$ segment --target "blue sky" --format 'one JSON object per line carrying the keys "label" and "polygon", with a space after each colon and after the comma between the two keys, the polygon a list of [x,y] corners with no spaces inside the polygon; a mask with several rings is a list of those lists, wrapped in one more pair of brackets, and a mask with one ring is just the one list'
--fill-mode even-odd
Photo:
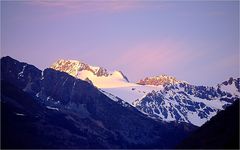
{"label": "blue sky", "polygon": [[1,55],[4,56],[8,55],[19,60],[33,64],[41,69],[47,68],[54,62],[59,59],[73,59],[80,60],[88,64],[101,66],[111,70],[120,70],[132,81],[136,81],[147,76],[153,76],[162,74],[166,74],[174,76],[179,79],[195,84],[214,85],[227,79],[231,76],[239,77],[239,1],[130,1],[63,1],[1,1]]}

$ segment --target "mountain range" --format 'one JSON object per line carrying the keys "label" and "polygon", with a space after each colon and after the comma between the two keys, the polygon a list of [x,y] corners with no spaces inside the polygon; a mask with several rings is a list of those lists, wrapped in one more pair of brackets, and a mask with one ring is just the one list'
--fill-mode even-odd
{"label": "mountain range", "polygon": [[134,107],[130,105],[123,105],[122,100],[114,101],[104,94],[97,88],[90,83],[76,78],[64,72],[57,71],[49,68],[42,71],[29,64],[20,62],[10,57],[3,57],[1,60],[1,95],[2,117],[2,148],[95,148],[172,148],[182,140],[192,131],[197,128],[192,125],[184,123],[179,124],[174,122],[168,123],[151,119],[139,111]]}
{"label": "mountain range", "polygon": [[59,60],[52,65],[51,68],[67,73],[77,78],[84,80],[90,80],[92,84],[101,90],[106,95],[115,100],[119,98],[138,109],[138,110],[152,118],[168,122],[184,122],[199,126],[203,125],[206,122],[212,117],[217,114],[217,112],[224,109],[236,100],[240,98],[240,90],[239,86],[240,82],[240,78],[233,79],[231,76],[229,79],[213,87],[198,85],[193,85],[185,81],[181,81],[172,76],[164,75],[149,77],[140,80],[136,83],[131,83],[121,71],[109,71],[105,68],[92,66],[76,60]]}
{"label": "mountain range", "polygon": [[198,126],[209,124],[212,120],[211,118],[234,103],[238,102],[240,97],[239,84],[240,78],[235,79],[231,78],[213,87],[192,85],[185,81],[180,81],[173,77],[165,75],[150,77],[140,80],[136,83],[130,82],[127,77],[120,71],[109,71],[105,68],[92,66],[82,62],[74,60],[59,60],[51,66],[43,71],[30,64],[22,63],[8,56],[1,58],[1,73],[2,141],[2,148],[128,148],[174,148],[196,130]]}

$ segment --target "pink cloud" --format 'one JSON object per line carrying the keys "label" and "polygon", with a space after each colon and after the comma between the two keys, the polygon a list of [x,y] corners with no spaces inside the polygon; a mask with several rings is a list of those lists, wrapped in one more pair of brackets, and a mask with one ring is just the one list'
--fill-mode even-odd
{"label": "pink cloud", "polygon": [[176,41],[172,41],[166,40],[165,41],[155,42],[150,42],[142,43],[136,46],[137,47],[130,48],[128,52],[119,57],[119,59],[115,62],[119,64],[121,63],[125,63],[127,64],[131,62],[131,64],[137,65],[141,64],[142,67],[149,68],[154,67],[157,65],[168,65],[168,66],[179,62],[180,61],[185,62],[186,60],[187,59],[192,58],[193,55],[197,55],[187,50],[184,44]]}
{"label": "pink cloud", "polygon": [[[195,59],[196,59],[203,56],[204,55],[201,51],[197,52],[194,52],[190,50],[189,49],[185,43],[182,43],[178,41],[165,40],[165,41],[146,42],[140,43],[136,47],[128,48],[130,49],[126,52],[120,55],[113,64],[117,66],[124,66],[130,70],[134,70],[135,75],[136,74],[143,74],[143,72],[148,72],[157,71],[159,74],[167,71],[179,69],[177,68],[181,65],[184,66],[184,64],[189,63]],[[153,74],[156,75],[158,74]]]}

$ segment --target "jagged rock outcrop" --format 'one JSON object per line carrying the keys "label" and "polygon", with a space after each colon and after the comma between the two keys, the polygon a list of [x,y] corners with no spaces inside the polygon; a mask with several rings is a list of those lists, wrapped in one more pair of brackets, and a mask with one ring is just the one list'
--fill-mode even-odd
{"label": "jagged rock outcrop", "polygon": [[153,85],[157,86],[161,85],[172,84],[180,83],[180,81],[179,81],[174,77],[166,75],[161,75],[159,76],[151,77],[147,77],[143,79],[139,80],[141,81],[136,82],[141,85]]}

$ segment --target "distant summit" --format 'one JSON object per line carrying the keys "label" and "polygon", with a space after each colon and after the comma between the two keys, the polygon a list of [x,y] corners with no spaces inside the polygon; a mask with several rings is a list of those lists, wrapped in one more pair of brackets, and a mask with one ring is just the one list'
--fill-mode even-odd
{"label": "distant summit", "polygon": [[65,60],[61,59],[59,60],[53,64],[50,68],[64,72],[66,72],[71,75],[76,77],[79,74],[77,73],[84,70],[92,72],[95,75],[99,77],[100,76],[105,76],[105,77],[109,76],[109,74],[105,68],[99,67],[91,66],[85,63],[75,60]]}
{"label": "distant summit", "polygon": [[156,86],[170,84],[175,84],[183,82],[184,81],[180,81],[175,78],[176,77],[165,75],[158,75],[160,76],[148,77],[144,78],[146,79],[141,79],[140,81],[136,82],[141,85],[154,85]]}
{"label": "distant summit", "polygon": [[84,80],[87,78],[96,86],[99,88],[108,87],[114,87],[122,85],[125,82],[129,82],[126,76],[120,71],[109,71],[103,67],[93,66],[86,64],[86,63],[75,60],[65,60],[61,59],[52,64],[50,68],[60,71],[65,72],[76,78],[78,78]]}

